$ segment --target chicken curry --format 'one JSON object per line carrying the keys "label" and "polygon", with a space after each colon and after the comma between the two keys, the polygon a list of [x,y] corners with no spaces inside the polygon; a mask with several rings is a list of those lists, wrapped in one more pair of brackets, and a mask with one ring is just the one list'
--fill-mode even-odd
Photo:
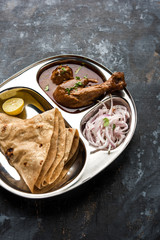
{"label": "chicken curry", "polygon": [[45,90],[50,97],[59,105],[66,110],[77,109],[78,111],[80,107],[82,111],[86,107],[96,102],[96,100],[102,98],[106,93],[110,93],[114,91],[123,89],[126,85],[124,78],[124,74],[120,72],[115,73],[106,81],[97,73],[91,69],[84,65],[72,64],[64,64],[62,65],[56,66],[49,68],[42,72],[39,78],[39,83],[43,90]]}

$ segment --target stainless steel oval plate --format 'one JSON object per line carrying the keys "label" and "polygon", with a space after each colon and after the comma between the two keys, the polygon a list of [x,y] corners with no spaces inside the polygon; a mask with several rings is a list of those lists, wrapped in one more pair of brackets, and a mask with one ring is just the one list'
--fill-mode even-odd
{"label": "stainless steel oval plate", "polygon": [[[92,145],[91,147],[83,135],[83,128],[85,123],[91,116],[97,112],[100,107],[100,103],[96,104],[75,112],[74,111],[70,112],[58,105],[46,91],[39,85],[39,77],[48,67],[58,65],[69,63],[76,63],[80,64],[84,63],[91,68],[104,79],[108,79],[112,73],[105,67],[91,59],[85,57],[73,55],[63,55],[61,56],[57,56],[45,59],[35,63],[14,75],[0,85],[0,112],[2,112],[2,103],[7,99],[11,97],[22,97],[25,101],[25,109],[20,116],[22,118],[31,118],[37,114],[55,107],[60,110],[67,124],[74,128],[78,129],[80,136],[80,148],[81,150],[66,176],[61,183],[58,189],[53,189],[46,193],[40,194],[31,194],[24,186],[24,184],[20,176],[16,170],[8,164],[7,160],[1,152],[0,155],[0,185],[9,191],[20,196],[28,198],[45,198],[58,195],[66,192],[77,187],[92,178],[104,169],[118,157],[130,142],[136,128],[137,116],[136,108],[133,100],[130,94],[126,89],[114,93],[112,100],[126,106],[130,114],[129,130],[123,142],[115,149],[110,152],[110,154],[106,151],[97,151]],[[101,99],[105,104],[109,104],[111,98],[107,95]]]}

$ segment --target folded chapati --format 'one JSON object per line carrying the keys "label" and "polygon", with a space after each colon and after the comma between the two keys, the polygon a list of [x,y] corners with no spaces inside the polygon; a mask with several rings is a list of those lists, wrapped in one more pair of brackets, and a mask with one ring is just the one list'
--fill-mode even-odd
{"label": "folded chapati", "polygon": [[76,159],[79,152],[79,148],[77,149],[76,150],[76,151],[74,155],[65,165],[63,169],[58,177],[54,182],[50,184],[45,186],[44,188],[40,189],[39,189],[35,187],[34,189],[34,193],[38,194],[47,192],[51,190],[56,190],[65,184],[66,180],[65,178],[71,167],[74,163]]}
{"label": "folded chapati", "polygon": [[66,171],[66,167],[68,160],[70,163],[78,147],[79,141],[79,135],[77,129],[67,128],[66,129],[64,120],[59,110],[56,108],[37,115],[30,119],[25,119],[25,120],[15,117],[9,116],[3,113],[0,113],[0,148],[3,154],[5,154],[10,164],[15,167],[32,193],[40,193],[48,191],[55,186],[58,180],[58,183]]}
{"label": "folded chapati", "polygon": [[21,118],[11,116],[4,113],[0,113],[0,124],[4,124],[5,123],[6,124],[16,122],[22,122],[23,120],[24,119],[19,119]]}
{"label": "folded chapati", "polygon": [[[47,183],[50,184],[54,182],[59,176],[64,167],[64,166],[68,160],[68,159],[71,149],[74,137],[76,130],[77,129],[67,128],[65,130],[65,136],[62,135],[64,134],[59,135],[59,140],[61,144],[58,143],[58,151],[60,151],[61,152],[57,152],[57,157],[55,161],[53,163],[48,173],[45,178],[46,182]],[[63,148],[64,152],[62,154],[62,150]],[[62,144],[63,146],[63,147],[61,146]],[[46,185],[48,184],[44,184]]]}
{"label": "folded chapati", "polygon": [[36,182],[42,168],[47,157],[50,146],[51,139],[53,132],[53,126],[46,122],[43,122],[31,124],[27,122],[23,122],[23,124],[19,123],[0,124],[0,144],[1,150],[5,155],[12,166],[16,168],[19,173],[29,188],[32,193]]}
{"label": "folded chapati", "polygon": [[53,135],[52,135],[50,147],[47,158],[42,169],[38,178],[35,184],[37,187],[41,189],[43,186],[44,179],[46,174],[55,160],[57,152],[58,140],[59,124],[59,119],[58,117],[59,113],[58,109],[55,109],[55,118],[53,124],[54,128]]}
{"label": "folded chapati", "polygon": [[[45,176],[43,184],[43,186],[45,186],[52,183],[56,178],[57,175],[61,174],[58,172],[61,171],[62,170],[64,165],[63,160],[63,159],[65,152],[66,134],[66,132],[65,123],[63,118],[60,112],[58,112],[59,129],[58,134],[57,150],[56,157],[47,173]],[[59,167],[59,171],[56,171],[56,174],[55,171],[55,170],[60,163],[61,163],[61,170]],[[62,164],[61,162],[62,160]]]}

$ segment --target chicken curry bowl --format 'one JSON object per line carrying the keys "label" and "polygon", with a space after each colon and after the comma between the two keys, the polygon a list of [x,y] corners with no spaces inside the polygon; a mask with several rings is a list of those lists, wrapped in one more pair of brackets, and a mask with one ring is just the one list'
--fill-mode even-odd
{"label": "chicken curry bowl", "polygon": [[98,100],[102,99],[106,94],[111,93],[118,90],[122,90],[126,85],[124,78],[124,74],[121,72],[117,72],[113,73],[109,79],[108,79],[100,72],[92,68],[84,63],[81,63],[81,65],[73,63],[61,63],[63,64],[51,66],[40,73],[39,78],[39,83],[41,87],[49,96],[52,100],[64,110],[75,112],[74,110],[81,111],[94,104]]}

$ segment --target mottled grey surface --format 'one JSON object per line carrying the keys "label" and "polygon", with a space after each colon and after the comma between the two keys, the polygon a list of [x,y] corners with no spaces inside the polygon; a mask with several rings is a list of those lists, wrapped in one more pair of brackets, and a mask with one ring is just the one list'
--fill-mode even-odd
{"label": "mottled grey surface", "polygon": [[22,0],[0,0],[0,34],[1,38],[0,45],[0,83],[13,74],[34,62],[46,57],[70,53],[84,55],[102,63],[112,71],[124,71],[129,89],[136,103],[138,114],[138,122],[135,134],[130,144],[117,160],[104,171],[92,180],[75,190],[60,197],[37,201],[18,198],[0,187],[0,239],[25,240],[48,240],[52,239],[61,240],[78,240],[82,239],[97,240],[156,240],[160,239],[160,105],[160,1],[152,0],[100,0],[61,0]]}

